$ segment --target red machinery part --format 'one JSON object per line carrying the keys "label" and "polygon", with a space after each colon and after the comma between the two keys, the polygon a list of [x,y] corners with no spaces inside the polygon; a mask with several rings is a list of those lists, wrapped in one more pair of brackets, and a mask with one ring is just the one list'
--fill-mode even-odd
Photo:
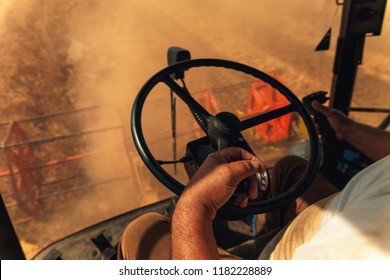
{"label": "red machinery part", "polygon": [[[258,79],[252,83],[248,94],[247,105],[247,115],[252,115],[264,113],[268,111],[271,111],[289,104],[288,100],[277,90],[268,84]],[[267,142],[275,142],[286,138],[289,136],[292,117],[292,113],[290,113],[261,124],[255,127],[256,135],[260,138]],[[271,72],[267,74],[284,84],[280,76],[276,73]]]}
{"label": "red machinery part", "polygon": [[14,144],[27,142],[28,138],[17,122],[11,122],[6,138],[4,142],[4,147],[8,166],[13,188],[15,193],[15,197],[21,209],[31,216],[38,214],[40,204],[39,199],[41,192],[41,184],[39,175],[34,167],[36,166],[36,160],[33,154],[33,150],[31,146],[27,144],[14,146]]}

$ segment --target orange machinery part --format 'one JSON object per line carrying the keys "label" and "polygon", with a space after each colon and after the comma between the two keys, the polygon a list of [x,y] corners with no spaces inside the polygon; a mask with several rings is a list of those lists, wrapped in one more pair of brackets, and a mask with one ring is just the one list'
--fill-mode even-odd
{"label": "orange machinery part", "polygon": [[[289,101],[281,93],[271,86],[263,81],[258,79],[256,79],[251,85],[248,95],[247,102],[247,114],[250,115],[265,113],[280,108],[289,104]],[[292,112],[283,116],[276,118],[264,123],[260,124],[255,127],[256,136],[267,142],[275,142],[286,138],[289,136],[292,117]],[[272,72],[267,74],[284,84],[281,78],[277,73]]]}

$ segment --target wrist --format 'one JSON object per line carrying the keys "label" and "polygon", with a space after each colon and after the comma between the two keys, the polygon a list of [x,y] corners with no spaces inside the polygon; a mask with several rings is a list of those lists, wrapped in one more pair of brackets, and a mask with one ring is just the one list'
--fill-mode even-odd
{"label": "wrist", "polygon": [[212,218],[208,210],[201,206],[194,204],[193,201],[189,201],[186,197],[180,197],[173,214],[172,221],[172,235],[179,239],[184,240],[191,240],[195,233],[199,235],[203,231],[204,227],[212,227]]}
{"label": "wrist", "polygon": [[209,213],[204,207],[197,204],[194,204],[192,200],[187,200],[186,196],[180,198],[173,215],[172,220],[171,235],[172,233],[172,259],[218,259],[219,255],[218,254],[217,245],[214,237],[212,225],[212,219]]}
{"label": "wrist", "polygon": [[180,216],[184,216],[189,218],[193,220],[209,220],[207,219],[213,220],[216,214],[216,211],[211,210],[211,207],[208,207],[205,202],[193,195],[186,192],[184,192],[181,196],[176,206],[174,214],[180,214]]}
{"label": "wrist", "polygon": [[351,142],[353,139],[354,135],[353,135],[356,131],[359,124],[352,120],[353,119],[348,119],[348,121],[344,127],[342,131],[342,139],[347,142],[351,143]]}

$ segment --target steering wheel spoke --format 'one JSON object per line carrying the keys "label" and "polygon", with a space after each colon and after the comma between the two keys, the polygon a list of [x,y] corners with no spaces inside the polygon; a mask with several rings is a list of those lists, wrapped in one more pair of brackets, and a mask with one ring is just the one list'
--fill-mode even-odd
{"label": "steering wheel spoke", "polygon": [[171,78],[168,76],[161,81],[163,82],[174,92],[175,92],[178,97],[192,110],[198,114],[204,119],[208,122],[212,115],[202,106],[191,96],[187,89],[186,89],[182,87],[178,84]]}
{"label": "steering wheel spoke", "polygon": [[252,127],[268,121],[279,117],[292,112],[296,111],[296,106],[291,103],[291,104],[285,106],[265,113],[257,115],[248,119],[241,121],[240,126],[241,124],[241,131],[243,131]]}

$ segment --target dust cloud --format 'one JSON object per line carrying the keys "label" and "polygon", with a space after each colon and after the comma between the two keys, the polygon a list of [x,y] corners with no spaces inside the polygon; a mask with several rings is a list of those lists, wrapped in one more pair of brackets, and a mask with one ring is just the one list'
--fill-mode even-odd
{"label": "dust cloud", "polygon": [[[35,124],[25,127],[38,138],[58,136],[79,131],[98,131],[51,147],[42,145],[37,156],[42,162],[98,151],[98,155],[75,162],[64,172],[60,167],[51,173],[43,173],[49,177],[70,177],[77,175],[82,177],[71,184],[87,187],[46,201],[42,205],[41,214],[29,222],[18,225],[17,230],[25,248],[32,246],[28,258],[52,241],[101,220],[172,195],[149,174],[135,151],[131,138],[129,118],[134,99],[141,86],[155,73],[167,65],[166,53],[169,46],[180,46],[190,50],[193,58],[211,57],[233,60],[253,66],[266,72],[275,71],[282,75],[288,87],[300,97],[318,90],[330,90],[337,31],[340,23],[341,8],[332,1],[322,0],[311,1],[207,0],[187,0],[183,1],[129,0],[104,1],[90,0],[47,1],[37,0],[2,0],[0,4],[0,101],[1,122],[69,110],[100,107],[84,113],[62,118],[47,124]],[[390,102],[387,92],[389,72],[388,51],[390,20],[387,11],[382,37],[368,38],[364,64],[359,71],[362,82],[357,83],[355,105],[378,106],[378,100],[387,107]],[[146,122],[158,127],[151,127],[156,138],[161,137],[166,129],[155,125],[163,118],[157,114],[166,103],[156,104]],[[330,26],[334,30],[330,52],[318,53],[312,51]],[[376,125],[383,116],[356,115],[357,119]],[[195,90],[214,86],[209,77],[192,84]],[[156,148],[165,151],[171,144],[169,138]],[[228,77],[220,80],[226,85],[232,80]],[[7,168],[0,162],[1,171]]]}
{"label": "dust cloud", "polygon": [[[32,256],[36,250],[61,237],[102,220],[171,195],[166,191],[157,191],[153,188],[145,188],[148,192],[140,192],[138,187],[148,177],[135,174],[134,170],[146,171],[132,147],[129,126],[130,107],[141,82],[134,82],[140,73],[134,66],[134,57],[146,50],[134,46],[135,40],[131,41],[131,30],[138,27],[131,22],[132,3],[128,1],[117,1],[114,8],[108,1],[9,1],[0,2],[1,62],[0,96],[1,122],[5,124],[1,127],[2,137],[6,136],[7,122],[34,116],[44,116],[58,112],[88,108],[99,108],[46,120],[24,124],[22,128],[27,131],[30,139],[56,138],[74,133],[98,131],[67,140],[57,140],[32,147],[39,164],[80,155],[83,159],[39,171],[43,186],[40,213],[31,220],[15,206],[9,209],[28,258]],[[14,203],[12,186],[7,182],[1,186],[1,192],[6,195],[10,205]],[[1,171],[6,170],[5,159],[2,154]],[[52,185],[52,183],[70,178],[63,184]],[[149,73],[140,79],[145,80]]]}

